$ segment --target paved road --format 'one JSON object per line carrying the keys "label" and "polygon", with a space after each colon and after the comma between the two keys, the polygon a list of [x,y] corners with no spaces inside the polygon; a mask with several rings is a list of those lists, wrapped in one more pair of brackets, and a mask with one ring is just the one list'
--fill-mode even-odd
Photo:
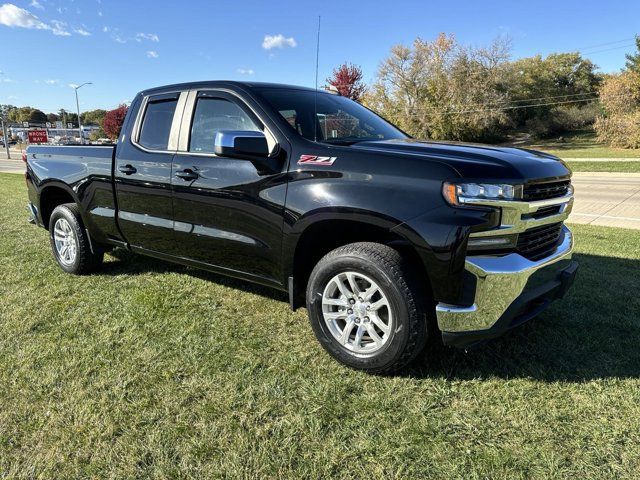
{"label": "paved road", "polygon": [[0,156],[0,173],[24,173],[25,169],[25,164],[21,160],[19,155],[14,156],[12,152],[12,159],[7,161],[6,155]]}
{"label": "paved road", "polygon": [[640,229],[640,173],[599,173],[577,172],[573,174],[573,184],[575,188],[575,201],[572,214],[569,219],[570,222],[605,226],[613,226]]}
{"label": "paved road", "polygon": [[[570,222],[605,226],[613,226],[640,229],[640,173],[596,173],[576,172],[573,176],[573,182],[575,189],[575,202],[572,214],[569,219]],[[14,160],[8,160],[0,158],[0,172],[7,173],[23,173],[25,169],[24,164],[20,159]]]}

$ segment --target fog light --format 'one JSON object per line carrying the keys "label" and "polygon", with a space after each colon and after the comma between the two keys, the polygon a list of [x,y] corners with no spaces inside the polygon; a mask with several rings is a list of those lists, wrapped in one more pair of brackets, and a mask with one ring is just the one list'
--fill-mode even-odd
{"label": "fog light", "polygon": [[506,248],[514,246],[515,236],[511,235],[509,236],[498,236],[474,238],[470,238],[468,242],[468,250],[482,250],[499,249]]}

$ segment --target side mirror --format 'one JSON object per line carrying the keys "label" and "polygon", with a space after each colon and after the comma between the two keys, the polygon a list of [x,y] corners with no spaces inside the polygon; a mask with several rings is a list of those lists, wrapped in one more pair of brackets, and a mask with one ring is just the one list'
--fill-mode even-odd
{"label": "side mirror", "polygon": [[249,159],[258,159],[268,157],[270,153],[266,137],[263,132],[253,131],[222,130],[216,133],[214,144],[214,154],[222,156]]}

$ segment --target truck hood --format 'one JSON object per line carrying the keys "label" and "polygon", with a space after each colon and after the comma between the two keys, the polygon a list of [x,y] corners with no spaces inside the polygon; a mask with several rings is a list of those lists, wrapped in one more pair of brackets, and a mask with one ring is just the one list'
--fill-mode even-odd
{"label": "truck hood", "polygon": [[523,180],[521,181],[561,178],[570,176],[570,170],[562,160],[552,155],[532,150],[514,148],[452,142],[442,142],[424,141],[412,139],[396,139],[392,140],[359,142],[351,147],[356,150],[364,150],[381,153],[386,152],[390,154],[440,162],[450,166],[455,169],[460,176],[466,178]]}

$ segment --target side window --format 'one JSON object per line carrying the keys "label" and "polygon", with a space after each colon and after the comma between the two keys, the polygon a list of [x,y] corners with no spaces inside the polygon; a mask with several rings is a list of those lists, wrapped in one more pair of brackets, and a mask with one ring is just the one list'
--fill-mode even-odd
{"label": "side window", "polygon": [[262,131],[247,114],[247,113],[236,104],[228,100],[220,98],[208,98],[204,97],[198,99],[196,104],[191,131],[189,147],[189,152],[208,153],[213,153],[215,137],[217,132],[223,130],[231,130]]}
{"label": "side window", "polygon": [[177,99],[167,99],[169,100],[150,101],[147,105],[141,129],[138,140],[139,144],[146,148],[154,150],[166,150],[168,146],[169,137],[174,114],[177,103]]}

